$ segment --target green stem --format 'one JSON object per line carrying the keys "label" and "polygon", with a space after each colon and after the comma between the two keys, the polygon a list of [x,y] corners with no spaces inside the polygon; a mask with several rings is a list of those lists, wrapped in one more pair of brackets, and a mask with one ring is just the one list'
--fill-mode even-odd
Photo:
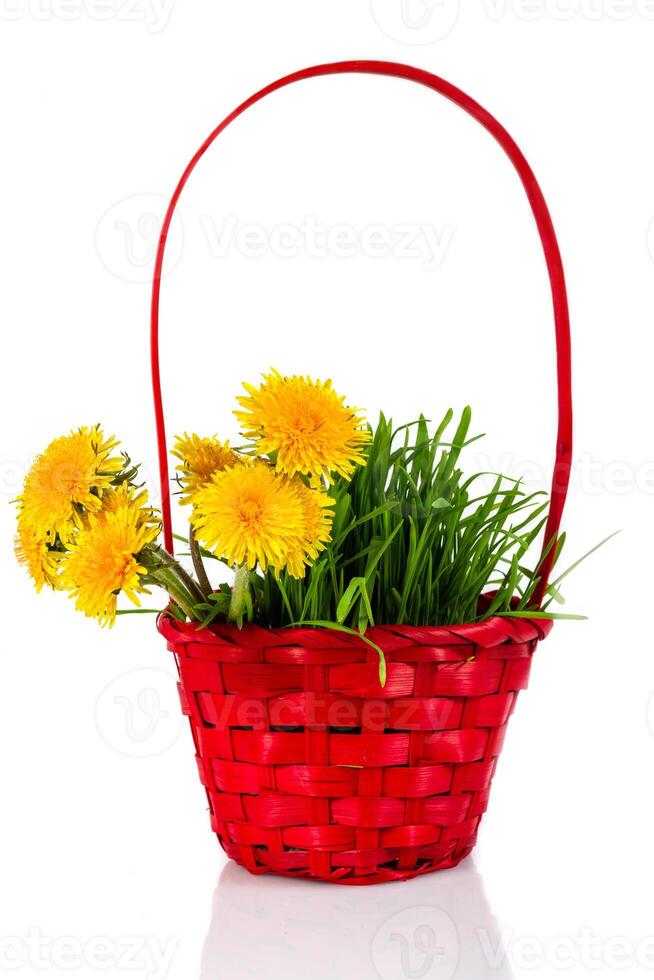
{"label": "green stem", "polygon": [[183,585],[193,598],[194,602],[203,602],[204,598],[203,593],[197,583],[178,561],[172,557],[169,553],[159,546],[155,546],[157,551],[157,557],[162,565],[168,568]]}
{"label": "green stem", "polygon": [[195,619],[193,610],[195,603],[193,597],[170,568],[162,567],[151,574],[150,580],[164,589],[190,620]]}
{"label": "green stem", "polygon": [[147,546],[140,554],[139,559],[141,563],[147,570],[146,582],[163,588],[171,597],[190,620],[195,619],[194,610],[195,605],[204,601],[204,597],[198,585],[179,563],[164,549],[156,545]]}
{"label": "green stem", "polygon": [[193,527],[189,527],[189,548],[194,568],[198,581],[199,586],[206,600],[213,590],[203,563],[199,544],[195,535]]}
{"label": "green stem", "polygon": [[236,567],[228,615],[229,622],[237,622],[240,627],[242,624],[249,579],[249,572],[246,564]]}

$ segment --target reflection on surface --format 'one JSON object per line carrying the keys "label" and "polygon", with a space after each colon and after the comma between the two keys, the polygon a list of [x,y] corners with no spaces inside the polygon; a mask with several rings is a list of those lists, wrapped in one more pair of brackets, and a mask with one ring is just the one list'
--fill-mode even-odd
{"label": "reflection on surface", "polygon": [[254,877],[230,861],[221,874],[215,891],[212,918],[203,953],[201,980],[240,980],[244,978],[284,978],[288,980],[373,980],[508,980],[512,977],[496,923],[484,893],[482,880],[472,859],[467,859],[458,868],[425,875],[411,881],[360,887],[337,886],[271,876]]}

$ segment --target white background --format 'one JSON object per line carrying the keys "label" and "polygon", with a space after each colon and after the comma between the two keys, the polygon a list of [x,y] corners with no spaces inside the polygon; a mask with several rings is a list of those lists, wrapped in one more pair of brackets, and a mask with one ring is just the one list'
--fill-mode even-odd
{"label": "white background", "polygon": [[[651,912],[654,722],[651,600],[654,473],[651,403],[654,225],[654,136],[652,126],[654,4],[643,0],[497,0],[471,3],[382,0],[204,2],[191,0],[0,0],[1,249],[4,354],[1,405],[3,664],[0,704],[3,803],[0,812],[0,969],[15,977],[147,978],[432,978],[646,976],[654,965],[654,923]],[[353,57],[407,61],[444,75],[482,101],[516,136],[539,177],[554,216],[567,269],[573,326],[576,415],[575,472],[566,517],[570,560],[618,527],[624,532],[578,571],[566,589],[569,610],[589,615],[587,623],[559,624],[536,656],[530,688],[518,703],[475,855],[457,869],[403,884],[356,890],[252,877],[225,861],[210,831],[189,737],[177,707],[173,665],[149,617],[128,617],[108,633],[77,614],[61,595],[37,594],[12,560],[13,498],[32,456],[69,427],[102,421],[143,465],[154,496],[154,435],[148,374],[148,279],[163,203],[196,146],[231,108],[266,82],[304,65]],[[545,273],[533,223],[518,181],[498,147],[474,122],[427,90],[391,79],[351,77],[316,80],[275,94],[236,123],[201,164],[182,201],[163,292],[162,335],[170,428],[236,434],[230,413],[239,384],[269,367],[329,377],[372,417],[381,406],[400,421],[472,403],[478,430],[489,432],[469,466],[481,462],[545,484],[555,428],[553,337]],[[381,229],[388,245],[371,255],[370,228]],[[320,247],[309,237],[307,219],[328,235]],[[409,255],[400,243],[408,225],[414,236]],[[337,225],[353,245],[341,255]]]}

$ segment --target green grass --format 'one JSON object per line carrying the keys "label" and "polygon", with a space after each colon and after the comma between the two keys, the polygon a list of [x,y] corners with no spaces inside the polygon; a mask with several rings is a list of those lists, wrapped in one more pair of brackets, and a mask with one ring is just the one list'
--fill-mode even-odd
{"label": "green grass", "polygon": [[[331,624],[358,631],[375,624],[443,625],[476,621],[494,614],[516,614],[530,609],[538,581],[538,565],[526,565],[529,550],[542,533],[547,517],[549,498],[543,491],[527,493],[518,480],[482,472],[467,477],[459,466],[460,453],[476,439],[469,436],[471,413],[466,407],[455,429],[450,409],[431,435],[425,417],[394,430],[392,421],[382,415],[374,431],[366,466],[357,469],[351,483],[339,478],[330,492],[336,503],[332,540],[300,581],[284,573],[277,579],[273,573],[252,577],[255,620],[275,628],[296,623]],[[479,598],[486,590],[497,593],[488,607],[480,611]]]}

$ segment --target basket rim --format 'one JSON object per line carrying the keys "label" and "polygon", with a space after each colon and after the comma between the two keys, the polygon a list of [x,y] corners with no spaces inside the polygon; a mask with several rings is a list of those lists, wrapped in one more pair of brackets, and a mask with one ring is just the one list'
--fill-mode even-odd
{"label": "basket rim", "polygon": [[[216,645],[227,642],[247,646],[325,646],[325,635],[333,636],[333,645],[348,646],[370,650],[370,646],[357,636],[326,627],[302,626],[266,627],[256,624],[244,624],[241,629],[234,623],[220,624],[198,629],[196,623],[176,621],[166,609],[158,615],[156,622],[158,632],[171,644],[192,643]],[[527,643],[540,641],[548,635],[553,625],[553,620],[491,616],[487,620],[442,626],[417,626],[398,624],[384,624],[367,628],[366,636],[383,647],[384,638],[411,640],[420,645],[439,645],[470,644],[481,647],[493,647],[506,643]],[[310,641],[315,637],[315,644]]]}

